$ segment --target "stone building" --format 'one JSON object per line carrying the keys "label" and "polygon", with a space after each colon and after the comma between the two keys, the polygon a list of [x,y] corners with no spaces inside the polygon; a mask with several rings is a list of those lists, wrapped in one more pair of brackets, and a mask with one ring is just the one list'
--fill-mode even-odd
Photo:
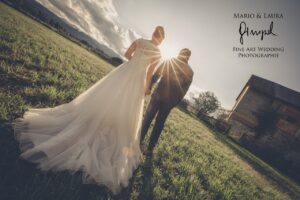
{"label": "stone building", "polygon": [[231,127],[228,132],[229,136],[236,140],[241,144],[247,147],[274,163],[281,163],[282,167],[288,166],[289,169],[298,171],[298,177],[296,177],[300,183],[300,93],[276,83],[254,75],[252,75],[238,96],[235,104],[227,120]]}

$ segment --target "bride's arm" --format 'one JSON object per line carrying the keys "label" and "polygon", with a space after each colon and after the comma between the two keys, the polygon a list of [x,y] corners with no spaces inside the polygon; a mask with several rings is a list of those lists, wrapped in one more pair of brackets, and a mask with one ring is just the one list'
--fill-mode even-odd
{"label": "bride's arm", "polygon": [[134,41],[127,50],[124,55],[129,61],[132,57],[134,50],[135,52],[136,46],[136,41]]}

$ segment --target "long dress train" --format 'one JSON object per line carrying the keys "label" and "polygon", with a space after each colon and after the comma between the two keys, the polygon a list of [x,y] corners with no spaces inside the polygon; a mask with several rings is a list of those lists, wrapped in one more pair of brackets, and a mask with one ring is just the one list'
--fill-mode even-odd
{"label": "long dress train", "polygon": [[35,109],[31,108],[25,113],[23,117],[16,120],[13,125],[16,139],[20,142],[21,157],[31,162],[38,163],[41,170],[69,170],[72,172],[83,170],[83,175],[82,179],[84,183],[94,183],[107,186],[114,193],[118,193],[122,187],[126,187],[134,171],[137,167],[139,163],[141,153],[139,145],[140,131],[144,100],[144,82],[147,68],[153,60],[159,57],[159,49],[148,40],[140,39],[136,41],[137,46],[135,53],[131,60],[119,66],[69,103],[63,104],[53,108],[49,108]]}

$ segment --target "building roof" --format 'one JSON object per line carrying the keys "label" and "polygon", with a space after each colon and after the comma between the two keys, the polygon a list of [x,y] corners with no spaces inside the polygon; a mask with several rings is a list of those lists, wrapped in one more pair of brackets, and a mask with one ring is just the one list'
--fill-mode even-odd
{"label": "building roof", "polygon": [[268,80],[257,76],[252,74],[250,78],[247,82],[243,89],[238,96],[237,99],[239,98],[245,88],[248,86],[253,89],[260,92],[277,99],[283,101],[296,107],[300,108],[300,92],[291,89],[274,82]]}

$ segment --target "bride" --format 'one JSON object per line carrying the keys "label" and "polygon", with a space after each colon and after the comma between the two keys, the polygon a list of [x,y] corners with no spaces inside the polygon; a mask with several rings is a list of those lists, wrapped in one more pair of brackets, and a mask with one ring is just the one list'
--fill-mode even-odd
{"label": "bride", "polygon": [[139,144],[141,121],[143,111],[144,97],[150,93],[150,81],[154,70],[160,59],[160,52],[158,47],[164,38],[164,27],[158,26],[153,33],[151,40],[141,39],[135,40],[124,55],[129,61],[117,67],[87,90],[70,102],[53,108],[49,108],[35,109],[31,108],[24,114],[23,118],[18,118],[13,124],[16,139],[19,141],[23,159],[39,164],[38,167],[42,170],[67,170],[74,172],[80,170],[84,172],[82,178],[84,183],[95,183],[101,185],[105,185],[115,194],[119,192],[122,187],[126,187],[134,171],[138,166],[141,154]]}

